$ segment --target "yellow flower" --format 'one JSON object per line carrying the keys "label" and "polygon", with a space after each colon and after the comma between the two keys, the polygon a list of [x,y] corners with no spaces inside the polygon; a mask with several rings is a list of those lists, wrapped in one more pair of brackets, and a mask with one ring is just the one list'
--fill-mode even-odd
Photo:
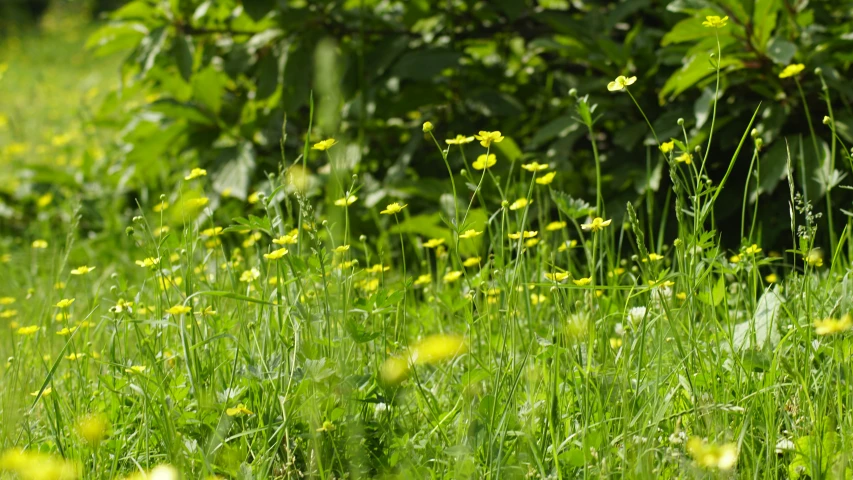
{"label": "yellow flower", "polygon": [[841,319],[837,320],[832,318],[828,318],[821,320],[814,320],[815,333],[818,335],[830,335],[845,332],[853,328],[853,320],[849,314],[845,314]]}
{"label": "yellow flower", "polygon": [[541,303],[545,303],[547,301],[547,297],[546,296],[541,294],[532,293],[530,294],[531,304],[533,305],[537,305]]}
{"label": "yellow flower", "polygon": [[37,249],[46,249],[48,246],[48,242],[44,240],[38,239],[40,240],[34,240],[32,243],[32,248]]}
{"label": "yellow flower", "polygon": [[220,226],[216,226],[209,228],[205,229],[200,232],[202,236],[209,237],[213,237],[221,235],[224,229]]}
{"label": "yellow flower", "polygon": [[298,244],[298,230],[295,229],[288,234],[283,235],[271,241],[275,244],[281,245],[294,244]]}
{"label": "yellow flower", "polygon": [[740,255],[734,254],[736,255],[732,255],[729,259],[730,263],[731,263],[735,264],[740,262],[741,260],[741,259]]}
{"label": "yellow flower", "polygon": [[188,313],[191,311],[191,307],[183,305],[175,305],[165,310],[165,312],[169,314],[174,316]]}
{"label": "yellow flower", "polygon": [[369,268],[365,269],[365,272],[371,274],[376,274],[381,273],[386,271],[390,271],[390,266],[384,266],[384,265],[380,263],[369,267]]}
{"label": "yellow flower", "polygon": [[407,204],[401,206],[399,203],[395,202],[387,205],[386,209],[380,212],[382,214],[389,215],[396,214],[400,212],[407,207]]}
{"label": "yellow flower", "polygon": [[445,140],[446,144],[451,145],[460,145],[469,143],[473,141],[475,137],[471,136],[467,137],[463,135],[458,135],[453,139],[449,139]]}
{"label": "yellow flower", "polygon": [[431,122],[427,121],[423,123],[422,127],[423,133],[427,133],[431,132],[434,128],[434,126]]}
{"label": "yellow flower", "polygon": [[144,372],[145,371],[147,367],[146,366],[138,365],[134,365],[124,370],[127,373],[136,374],[140,374]]}
{"label": "yellow flower", "polygon": [[353,204],[358,198],[357,196],[347,193],[345,197],[335,200],[334,204],[337,206],[345,207]]}
{"label": "yellow flower", "polygon": [[71,335],[74,331],[76,331],[77,327],[72,327],[70,328],[66,327],[57,332],[57,335],[63,336],[67,336]]}
{"label": "yellow flower", "polygon": [[250,204],[257,204],[260,200],[260,191],[256,191],[252,193],[247,197],[247,202]]}
{"label": "yellow flower", "polygon": [[37,198],[36,205],[41,208],[48,206],[52,201],[54,197],[52,193],[47,193]]}
{"label": "yellow flower", "polygon": [[198,197],[200,198],[189,199],[184,202],[187,207],[193,208],[202,207],[208,204],[209,200],[207,197]]}
{"label": "yellow flower", "polygon": [[544,276],[550,281],[557,282],[561,282],[567,279],[570,275],[566,272],[555,272],[553,273],[545,273]]}
{"label": "yellow flower", "polygon": [[0,471],[13,472],[13,476],[22,480],[72,480],[80,478],[81,470],[80,466],[73,462],[42,453],[17,449],[5,451],[0,458]]}
{"label": "yellow flower", "polygon": [[335,430],[336,428],[334,424],[330,421],[329,420],[325,420],[320,427],[315,430],[318,432],[330,432]]}
{"label": "yellow flower", "polygon": [[0,318],[11,318],[17,315],[18,311],[13,309],[12,310],[8,310],[1,312],[0,313]]}
{"label": "yellow flower", "polygon": [[490,131],[480,131],[479,134],[475,135],[475,138],[480,141],[480,144],[484,147],[489,147],[493,143],[499,143],[505,138],[502,136],[500,131],[488,132]]}
{"label": "yellow flower", "polygon": [[534,160],[533,162],[521,165],[523,166],[520,167],[530,172],[533,172],[545,170],[550,167],[546,164],[540,164]]}
{"label": "yellow flower", "polygon": [[713,28],[721,28],[726,26],[729,16],[722,17],[716,16],[706,16],[706,20],[702,24],[703,26]]}
{"label": "yellow flower", "polygon": [[[42,393],[41,391],[41,396],[44,397],[49,395],[53,392],[51,387],[46,387]],[[40,389],[35,391],[30,393],[30,396],[36,397],[39,396]]]}
{"label": "yellow flower", "polygon": [[71,270],[70,273],[73,275],[83,275],[88,273],[94,270],[97,267],[89,267],[84,265],[77,268]]}
{"label": "yellow flower", "polygon": [[632,85],[637,80],[636,76],[630,77],[626,77],[620,75],[613,81],[608,83],[607,87],[609,91],[622,91],[628,86]]}
{"label": "yellow flower", "polygon": [[456,281],[462,276],[463,272],[461,271],[453,271],[446,273],[443,278],[444,282],[447,283],[451,283]]}
{"label": "yellow flower", "polygon": [[590,284],[591,282],[591,277],[584,277],[586,278],[575,279],[574,278],[573,283],[578,286],[585,286]]}
{"label": "yellow flower", "polygon": [[474,238],[482,234],[484,232],[480,231],[477,231],[473,229],[468,229],[470,230],[467,230],[463,233],[459,235],[459,238],[464,239],[469,239]]}
{"label": "yellow flower", "polygon": [[481,260],[481,257],[477,256],[476,257],[472,257],[467,259],[463,262],[463,266],[468,268],[478,266]]}
{"label": "yellow flower", "polygon": [[792,64],[787,66],[783,70],[779,75],[779,78],[787,78],[795,76],[801,73],[806,67],[802,64]]}
{"label": "yellow flower", "polygon": [[316,150],[325,151],[329,149],[336,144],[336,140],[334,138],[331,138],[318,142],[313,145],[312,149]]}
{"label": "yellow flower", "polygon": [[240,280],[242,282],[248,283],[253,281],[260,277],[260,271],[256,268],[251,268],[250,270],[246,270],[241,273]]}
{"label": "yellow flower", "polygon": [[623,340],[620,338],[610,338],[609,341],[610,347],[615,350],[616,349],[620,348],[623,344]]}
{"label": "yellow flower", "polygon": [[36,325],[32,325],[32,326],[21,327],[17,329],[16,333],[20,335],[30,335],[35,333],[39,331],[40,327]]}
{"label": "yellow flower", "polygon": [[809,265],[815,267],[823,267],[823,255],[822,250],[818,249],[811,249],[805,257],[805,262]]}
{"label": "yellow flower", "polygon": [[336,247],[334,250],[335,253],[343,253],[347,252],[350,248],[350,246],[348,245],[343,245]]}
{"label": "yellow flower", "polygon": [[84,353],[72,353],[64,357],[66,359],[70,361],[74,361],[79,360],[85,357],[87,355]]}
{"label": "yellow flower", "polygon": [[411,357],[414,364],[432,364],[452,358],[467,351],[467,346],[462,336],[455,335],[440,334],[436,334],[427,337],[420,342],[413,348]]}
{"label": "yellow flower", "polygon": [[152,208],[153,212],[157,213],[161,212],[165,210],[169,207],[169,203],[164,200],[157,204]]}
{"label": "yellow flower", "polygon": [[13,297],[0,297],[0,305],[10,305],[14,303],[15,303],[16,299]]}
{"label": "yellow flower", "polygon": [[725,471],[732,469],[737,462],[738,453],[737,446],[733,443],[729,443],[717,446],[708,443],[697,437],[693,437],[688,440],[686,447],[688,452],[697,464],[703,467],[710,468],[714,468]]}
{"label": "yellow flower", "polygon": [[680,163],[684,163],[688,165],[692,164],[692,156],[689,152],[684,152],[675,158],[676,162]]}
{"label": "yellow flower", "polygon": [[107,418],[102,414],[93,414],[84,416],[77,421],[76,428],[77,432],[85,441],[91,445],[97,445],[105,438],[109,425]]}
{"label": "yellow flower", "polygon": [[752,244],[752,245],[746,248],[745,251],[746,254],[753,255],[758,253],[762,251],[762,249],[755,244]]}
{"label": "yellow flower", "polygon": [[674,141],[668,141],[670,142],[665,142],[660,145],[660,149],[662,153],[667,154],[673,150],[674,148]]}
{"label": "yellow flower", "polygon": [[651,261],[659,261],[664,259],[664,256],[654,253],[650,253],[648,259],[646,260]]}
{"label": "yellow flower", "polygon": [[525,198],[520,198],[512,203],[509,207],[510,210],[517,210],[525,207],[533,201],[529,201]]}
{"label": "yellow flower", "polygon": [[532,247],[533,247],[539,243],[539,239],[537,238],[531,238],[533,239],[529,239],[524,242],[525,247],[531,248]]}
{"label": "yellow flower", "polygon": [[253,415],[255,414],[247,408],[244,404],[240,403],[235,407],[226,409],[226,413],[228,416]]}
{"label": "yellow flower", "polygon": [[287,248],[281,248],[268,253],[263,255],[264,258],[270,260],[277,260],[283,258],[288,252]]}
{"label": "yellow flower", "polygon": [[187,181],[195,179],[207,175],[207,171],[205,169],[197,168],[193,168],[190,173],[186,176],[184,177]]}
{"label": "yellow flower", "polygon": [[419,276],[418,276],[416,280],[414,281],[414,285],[418,286],[430,284],[432,280],[432,278],[431,274],[423,274]]}
{"label": "yellow flower", "polygon": [[433,238],[422,244],[426,248],[435,248],[445,243],[445,239],[443,238]]}
{"label": "yellow flower", "polygon": [[554,231],[562,229],[566,227],[567,223],[564,221],[553,221],[548,224],[545,228],[547,231]]}
{"label": "yellow flower", "polygon": [[343,270],[348,269],[356,265],[358,261],[354,260],[343,262],[339,265],[340,270]]}
{"label": "yellow flower", "polygon": [[490,168],[496,164],[496,158],[495,154],[482,154],[478,156],[477,160],[472,163],[472,167],[476,170],[482,170]]}
{"label": "yellow flower", "polygon": [[600,217],[595,217],[590,223],[586,223],[581,225],[582,229],[586,231],[590,231],[595,232],[602,230],[611,224],[612,219],[604,220]]}
{"label": "yellow flower", "polygon": [[538,231],[522,231],[524,232],[520,232],[512,233],[508,234],[508,238],[515,240],[522,238],[522,237],[526,239],[535,237],[538,235]]}
{"label": "yellow flower", "polygon": [[76,299],[72,298],[70,299],[63,299],[58,302],[55,306],[61,308],[66,308],[73,304],[75,300]]}
{"label": "yellow flower", "polygon": [[160,258],[158,257],[149,257],[142,260],[138,260],[134,262],[139,266],[144,268],[149,267],[151,267],[159,264],[160,262]]}
{"label": "yellow flower", "polygon": [[556,171],[552,171],[548,173],[547,173],[541,177],[536,179],[535,182],[536,183],[540,185],[547,185],[551,184],[554,179],[556,175]]}

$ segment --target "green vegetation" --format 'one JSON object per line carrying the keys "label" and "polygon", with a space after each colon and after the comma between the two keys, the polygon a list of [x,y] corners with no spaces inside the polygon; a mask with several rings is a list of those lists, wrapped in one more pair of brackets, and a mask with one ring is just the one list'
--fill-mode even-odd
{"label": "green vegetation", "polygon": [[497,2],[493,9],[460,0],[436,11],[429,2],[149,2],[136,0],[115,12],[83,42],[80,24],[7,40],[0,57],[0,359],[0,479],[535,478],[852,478],[851,364],[853,225],[844,208],[851,157],[845,25],[834,3],[675,1],[665,8],[640,0],[570,9],[564,2]]}

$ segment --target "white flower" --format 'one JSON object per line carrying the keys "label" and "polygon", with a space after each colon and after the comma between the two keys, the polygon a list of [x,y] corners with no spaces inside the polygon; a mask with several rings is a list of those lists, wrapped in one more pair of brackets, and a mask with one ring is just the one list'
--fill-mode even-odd
{"label": "white flower", "polygon": [[627,316],[628,319],[633,326],[640,324],[646,316],[647,311],[646,307],[638,306],[640,307],[634,307],[629,310]]}

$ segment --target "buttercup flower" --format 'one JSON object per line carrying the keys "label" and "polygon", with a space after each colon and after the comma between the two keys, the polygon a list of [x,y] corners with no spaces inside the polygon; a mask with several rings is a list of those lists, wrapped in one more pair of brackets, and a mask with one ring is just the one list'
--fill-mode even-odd
{"label": "buttercup flower", "polygon": [[416,280],[414,281],[414,285],[419,286],[430,284],[432,280],[432,276],[429,274],[423,274],[419,276],[418,276]]}
{"label": "buttercup flower", "polygon": [[637,76],[627,77],[619,75],[614,81],[609,82],[607,86],[608,90],[612,92],[617,91],[623,91],[626,87],[631,85],[636,82]]}
{"label": "buttercup flower", "polygon": [[431,122],[427,121],[423,123],[422,129],[424,133],[428,133],[432,131],[434,128],[433,124]]}
{"label": "buttercup flower", "polygon": [[723,17],[715,16],[706,16],[706,20],[702,24],[703,26],[713,28],[720,28],[725,27],[729,18],[728,16]]}
{"label": "buttercup flower", "polygon": [[495,131],[491,132],[487,131],[481,131],[474,137],[481,142],[479,143],[484,147],[489,147],[493,143],[499,143],[505,138],[502,136],[500,131]]}
{"label": "buttercup flower", "polygon": [[184,177],[187,181],[195,179],[207,175],[207,171],[205,169],[197,168],[193,168],[190,173],[186,176]]}
{"label": "buttercup flower", "polygon": [[697,464],[706,468],[713,468],[726,471],[732,469],[737,462],[738,453],[737,446],[733,443],[728,443],[720,446],[710,444],[697,437],[694,437],[687,441],[687,451]]}
{"label": "buttercup flower", "polygon": [[83,275],[88,273],[94,270],[97,267],[89,267],[84,265],[71,270],[70,273],[73,275]]}
{"label": "buttercup flower", "polygon": [[469,229],[464,232],[465,233],[459,234],[459,238],[464,239],[469,239],[474,238],[482,234],[484,232],[480,231],[477,231],[473,229]]}
{"label": "buttercup flower", "polygon": [[148,257],[142,260],[136,260],[135,263],[139,266],[144,268],[147,267],[157,266],[160,262],[160,257]]}
{"label": "buttercup flower", "polygon": [[433,238],[424,243],[423,246],[426,248],[435,248],[445,243],[445,239],[443,238]]}
{"label": "buttercup flower", "polygon": [[263,255],[264,258],[270,260],[277,260],[283,258],[288,252],[288,248],[281,248],[268,253]]}
{"label": "buttercup flower", "polygon": [[44,240],[36,240],[32,242],[32,248],[37,249],[46,249],[48,246],[48,242]]}
{"label": "buttercup flower", "polygon": [[538,233],[538,231],[523,231],[525,232],[520,232],[512,233],[508,234],[508,238],[515,240],[517,240],[523,237],[524,239],[536,237]]}
{"label": "buttercup flower", "polygon": [[176,316],[177,315],[189,313],[191,311],[191,307],[183,305],[175,305],[165,310],[166,313]]}
{"label": "buttercup flower", "polygon": [[517,210],[525,207],[533,201],[529,201],[525,198],[520,198],[512,203],[509,207],[510,210]]}
{"label": "buttercup flower", "polygon": [[76,299],[72,298],[70,299],[63,299],[58,302],[55,306],[61,308],[66,308],[73,304],[75,300]]}
{"label": "buttercup flower", "polygon": [[474,136],[457,135],[454,139],[449,139],[445,140],[446,144],[451,145],[460,145],[469,143],[474,141]]}
{"label": "buttercup flower", "polygon": [[462,276],[463,272],[459,271],[453,271],[446,273],[443,278],[444,282],[447,283],[451,283],[456,281]]}
{"label": "buttercup flower", "polygon": [[387,205],[386,209],[380,212],[381,214],[390,215],[396,214],[401,212],[408,205],[401,205],[395,202]]}
{"label": "buttercup flower", "polygon": [[251,415],[255,414],[244,405],[245,404],[240,403],[235,407],[226,409],[226,415],[230,416]]}
{"label": "buttercup flower", "polygon": [[549,273],[545,272],[544,277],[550,281],[559,282],[566,280],[570,275],[566,272],[559,272]]}
{"label": "buttercup flower", "polygon": [[552,171],[548,173],[547,173],[541,177],[536,179],[535,182],[536,183],[540,185],[549,185],[554,179],[556,175],[556,171]]}
{"label": "buttercup flower", "polygon": [[830,335],[845,332],[853,328],[853,320],[849,314],[845,314],[841,319],[826,318],[826,319],[814,321],[815,333],[818,335]]}
{"label": "buttercup flower", "polygon": [[578,286],[585,286],[590,284],[591,282],[591,277],[586,277],[584,278],[575,279],[574,278],[573,283]]}
{"label": "buttercup flower", "polygon": [[554,221],[546,225],[545,229],[548,231],[554,231],[559,230],[566,227],[567,223],[564,221]]}
{"label": "buttercup flower", "polygon": [[670,142],[665,142],[660,145],[660,149],[662,153],[667,154],[673,150],[674,148],[674,141],[668,141]]}
{"label": "buttercup flower", "polygon": [[476,257],[472,257],[467,259],[463,262],[463,266],[468,268],[477,266],[480,264],[481,258],[482,257],[477,256]]}
{"label": "buttercup flower", "polygon": [[612,219],[604,220],[600,217],[595,217],[590,223],[586,223],[581,225],[582,229],[588,231],[596,232],[602,230],[606,227],[610,225],[612,221]]}
{"label": "buttercup flower", "polygon": [[351,205],[358,200],[357,196],[348,193],[345,197],[339,199],[334,202],[336,206],[345,207]]}
{"label": "buttercup flower", "polygon": [[330,139],[323,140],[314,144],[312,149],[321,151],[325,151],[329,149],[338,142],[333,138],[328,138]]}
{"label": "buttercup flower", "polygon": [[692,156],[689,152],[684,152],[675,158],[676,162],[681,163],[685,163],[683,164],[690,165],[692,162]]}
{"label": "buttercup flower", "polygon": [[476,170],[483,170],[491,167],[496,164],[496,158],[495,154],[490,154],[488,155],[482,154],[478,156],[477,160],[472,163],[472,167]]}
{"label": "buttercup flower", "polygon": [[779,74],[779,78],[783,79],[795,76],[801,73],[806,67],[802,64],[792,64],[785,67],[781,73]]}
{"label": "buttercup flower", "polygon": [[550,167],[546,164],[540,164],[535,161],[530,163],[524,164],[520,167],[528,171],[533,172],[545,170]]}

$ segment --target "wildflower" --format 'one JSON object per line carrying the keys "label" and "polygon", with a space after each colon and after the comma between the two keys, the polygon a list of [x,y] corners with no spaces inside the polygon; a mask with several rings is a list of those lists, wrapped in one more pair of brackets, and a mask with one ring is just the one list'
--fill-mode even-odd
{"label": "wildflower", "polygon": [[398,384],[408,377],[410,367],[406,358],[395,356],[393,357],[388,357],[383,364],[380,370],[380,377],[385,384]]}
{"label": "wildflower", "polygon": [[188,313],[192,310],[191,307],[183,305],[175,305],[165,310],[165,312],[171,315],[175,316]]}
{"label": "wildflower", "polygon": [[545,272],[544,277],[550,281],[557,282],[561,282],[567,279],[570,275],[566,272],[559,272],[549,273]]}
{"label": "wildflower", "polygon": [[474,238],[482,234],[484,232],[480,231],[477,231],[473,229],[469,229],[467,230],[461,234],[459,234],[459,238],[464,239],[469,239]]}
{"label": "wildflower", "polygon": [[729,443],[717,446],[708,443],[697,437],[693,437],[688,440],[686,447],[688,452],[697,464],[703,467],[710,468],[715,468],[721,470],[730,470],[737,462],[738,451],[735,443]]}
{"label": "wildflower", "polygon": [[5,452],[0,457],[0,471],[13,472],[22,480],[72,480],[80,477],[80,469],[78,465],[72,462],[46,454],[18,449],[12,449]]}
{"label": "wildflower", "polygon": [[423,274],[417,277],[418,278],[414,281],[414,285],[418,286],[430,284],[432,280],[432,278],[431,274],[426,273],[428,274]]}
{"label": "wildflower", "polygon": [[736,254],[734,255],[732,255],[729,259],[730,263],[736,264],[740,262],[741,260],[741,256]]}
{"label": "wildflower", "polygon": [[468,268],[477,266],[480,264],[481,258],[482,257],[477,256],[476,257],[472,257],[467,259],[463,262],[463,266]]}
{"label": "wildflower", "polygon": [[130,367],[125,369],[126,374],[127,373],[134,374],[139,374],[143,373],[146,369],[147,368],[146,366],[138,365],[134,365]]}
{"label": "wildflower", "polygon": [[815,267],[823,267],[823,255],[822,250],[818,249],[811,249],[805,257],[805,262],[809,265]]}
{"label": "wildflower", "polygon": [[260,192],[256,191],[252,193],[247,197],[247,203],[252,204],[252,205],[257,204],[260,200]]}
{"label": "wildflower", "polygon": [[179,480],[179,475],[176,469],[168,465],[160,465],[146,473],[138,473],[123,480]]}
{"label": "wildflower", "polygon": [[390,266],[384,266],[384,265],[380,263],[372,266],[371,266],[365,270],[366,273],[373,274],[381,273],[390,270]]}
{"label": "wildflower", "polygon": [[552,171],[536,179],[535,182],[536,183],[540,185],[548,185],[552,183],[556,175],[556,171]]}
{"label": "wildflower", "polygon": [[169,207],[169,203],[164,200],[152,207],[153,212],[158,213],[159,213],[165,210]]}
{"label": "wildflower", "polygon": [[97,267],[89,267],[84,265],[71,270],[70,273],[73,275],[83,275],[88,273],[94,270]]}
{"label": "wildflower", "polygon": [[243,271],[240,277],[240,281],[246,283],[251,282],[256,279],[259,278],[260,274],[259,270],[256,268],[251,268],[253,269]]}
{"label": "wildflower", "polygon": [[49,395],[53,392],[51,387],[45,387],[43,391],[39,390],[30,393],[30,396],[36,397],[40,395],[39,394],[41,391],[41,396],[44,397]]}
{"label": "wildflower", "polygon": [[640,306],[638,307],[634,307],[629,310],[627,314],[627,317],[630,323],[635,326],[639,324],[645,318],[647,311],[646,307]]}
{"label": "wildflower", "polygon": [[343,245],[336,247],[334,250],[335,253],[343,253],[347,252],[350,248],[350,246],[348,245]]}
{"label": "wildflower", "polygon": [[623,344],[623,340],[621,338],[615,337],[616,338],[611,338],[610,337],[609,342],[611,349],[616,349],[620,348]]}
{"label": "wildflower", "polygon": [[521,232],[512,233],[508,234],[508,238],[515,240],[522,238],[522,237],[526,239],[529,238],[533,238],[538,235],[538,231],[525,231]]}
{"label": "wildflower", "polygon": [[185,202],[185,206],[192,208],[202,207],[208,204],[209,200],[207,197],[200,197],[198,198],[190,199]]}
{"label": "wildflower", "polygon": [[488,148],[492,143],[499,143],[505,138],[502,136],[500,131],[488,132],[490,131],[480,131],[478,135],[475,135],[475,138],[480,141],[481,146]]}
{"label": "wildflower", "polygon": [[14,303],[15,303],[16,299],[13,297],[0,297],[0,305],[10,305]]}
{"label": "wildflower", "polygon": [[66,359],[70,361],[74,361],[79,360],[85,357],[87,355],[84,353],[70,353],[70,354],[64,357]]}
{"label": "wildflower", "polygon": [[353,204],[354,202],[358,200],[358,197],[349,193],[347,193],[345,197],[335,200],[334,204],[337,206],[346,207]]}
{"label": "wildflower", "polygon": [[650,253],[648,257],[649,258],[643,261],[659,261],[665,258],[664,257],[664,256],[654,253]]}
{"label": "wildflower", "polygon": [[17,334],[22,335],[31,335],[39,331],[40,327],[36,325],[31,325],[33,326],[27,326],[18,328],[16,332]]}
{"label": "wildflower", "polygon": [[340,270],[343,270],[348,269],[354,266],[358,263],[355,259],[350,261],[342,262],[339,266]]}
{"label": "wildflower", "polygon": [[706,16],[706,20],[702,24],[703,26],[713,28],[721,28],[726,26],[729,16],[722,17],[716,16]]}
{"label": "wildflower", "polygon": [[533,247],[539,243],[539,239],[537,238],[533,238],[526,240],[524,243],[525,247],[529,248]]}
{"label": "wildflower", "polygon": [[590,223],[586,223],[581,225],[582,229],[588,231],[596,232],[602,230],[611,224],[612,219],[604,220],[600,217],[595,217]]}
{"label": "wildflower", "polygon": [[463,338],[457,335],[441,334],[435,334],[427,337],[417,344],[413,349],[411,356],[414,364],[432,364],[452,358],[467,351],[467,346]]}
{"label": "wildflower", "polygon": [[134,261],[139,266],[145,268],[155,266],[160,263],[160,257],[147,257],[146,259]]}
{"label": "wildflower", "polygon": [[220,226],[217,226],[205,229],[200,232],[201,235],[207,237],[213,237],[218,236],[222,234],[224,229]]}
{"label": "wildflower", "polygon": [[660,145],[660,149],[662,153],[667,154],[671,152],[674,148],[674,141],[668,141],[670,142],[665,142]]}
{"label": "wildflower", "polygon": [[325,140],[318,142],[313,145],[312,149],[321,151],[325,151],[329,149],[338,142],[334,138],[330,138]]}
{"label": "wildflower", "polygon": [[330,421],[326,420],[322,423],[321,427],[317,428],[316,432],[331,432],[335,430],[336,428],[334,424]]}
{"label": "wildflower", "polygon": [[575,279],[574,278],[573,283],[578,286],[585,286],[590,284],[592,280],[591,277],[586,277],[584,278]]}
{"label": "wildflower", "polygon": [[678,300],[686,300],[687,296],[686,292],[679,292],[675,295]]}
{"label": "wildflower", "polygon": [[195,179],[207,175],[207,171],[205,169],[197,168],[193,168],[190,173],[186,176],[184,177],[187,181]]}
{"label": "wildflower", "polygon": [[546,164],[540,164],[534,160],[533,162],[521,165],[521,168],[530,172],[535,172],[545,170],[550,167]]}
{"label": "wildflower", "polygon": [[853,328],[853,320],[849,314],[845,314],[842,318],[837,320],[832,318],[828,318],[821,320],[814,320],[815,333],[818,335],[830,335],[845,332]]}
{"label": "wildflower", "polygon": [[490,168],[496,164],[496,158],[495,154],[482,154],[477,157],[477,160],[472,163],[472,167],[476,170],[482,170]]}
{"label": "wildflower", "polygon": [[802,64],[792,64],[785,67],[781,73],[779,74],[779,78],[783,79],[795,76],[801,73],[806,67]]}
{"label": "wildflower", "polygon": [[675,158],[676,162],[681,163],[683,163],[687,165],[691,165],[692,163],[692,156],[689,152],[684,152]]}
{"label": "wildflower", "polygon": [[93,414],[82,417],[77,421],[76,428],[77,432],[85,441],[91,445],[97,445],[105,438],[109,424],[107,418],[102,414]]}
{"label": "wildflower", "polygon": [[450,271],[444,275],[443,279],[445,283],[452,283],[456,281],[462,276],[463,272],[461,271]]}
{"label": "wildflower", "polygon": [[381,211],[380,214],[390,215],[400,213],[403,209],[407,207],[407,204],[401,206],[399,203],[395,202],[387,205],[386,209]]}
{"label": "wildflower", "polygon": [[509,207],[510,210],[517,210],[525,207],[531,203],[533,201],[529,201],[525,198],[520,198],[512,203]]}
{"label": "wildflower", "polygon": [[426,248],[435,248],[445,243],[445,239],[443,238],[433,238],[422,244]]}
{"label": "wildflower", "polygon": [[72,327],[70,328],[66,327],[57,332],[57,335],[64,336],[68,336],[75,332],[77,328],[78,327]]}
{"label": "wildflower", "polygon": [[48,246],[48,242],[45,240],[38,239],[33,241],[31,246],[35,249],[46,249]]}
{"label": "wildflower", "polygon": [[451,145],[460,145],[469,143],[474,140],[474,136],[457,135],[454,139],[449,139],[445,140],[446,144]]}
{"label": "wildflower", "polygon": [[613,81],[608,83],[607,87],[609,91],[613,92],[616,91],[623,91],[628,86],[632,85],[637,80],[636,76],[630,77],[626,77],[620,75]]}
{"label": "wildflower", "polygon": [[255,414],[244,405],[245,404],[240,403],[235,407],[226,409],[226,413],[228,416],[253,415]]}
{"label": "wildflower", "polygon": [[36,201],[36,203],[39,208],[43,208],[49,205],[52,201],[54,197],[52,193],[46,193],[39,197]]}
{"label": "wildflower", "polygon": [[288,252],[288,248],[281,248],[268,253],[263,255],[264,258],[270,260],[277,260],[283,258]]}
{"label": "wildflower", "polygon": [[536,305],[547,302],[547,298],[546,296],[541,294],[531,293],[530,297],[532,305]]}
{"label": "wildflower", "polygon": [[0,318],[11,318],[17,315],[19,311],[12,309],[11,309],[1,312],[0,313]]}
{"label": "wildflower", "polygon": [[565,221],[553,221],[546,225],[545,230],[548,231],[556,231],[565,228],[567,224]]}
{"label": "wildflower", "polygon": [[427,133],[431,132],[434,128],[434,126],[431,122],[427,121],[423,123],[422,127],[423,133]]}

